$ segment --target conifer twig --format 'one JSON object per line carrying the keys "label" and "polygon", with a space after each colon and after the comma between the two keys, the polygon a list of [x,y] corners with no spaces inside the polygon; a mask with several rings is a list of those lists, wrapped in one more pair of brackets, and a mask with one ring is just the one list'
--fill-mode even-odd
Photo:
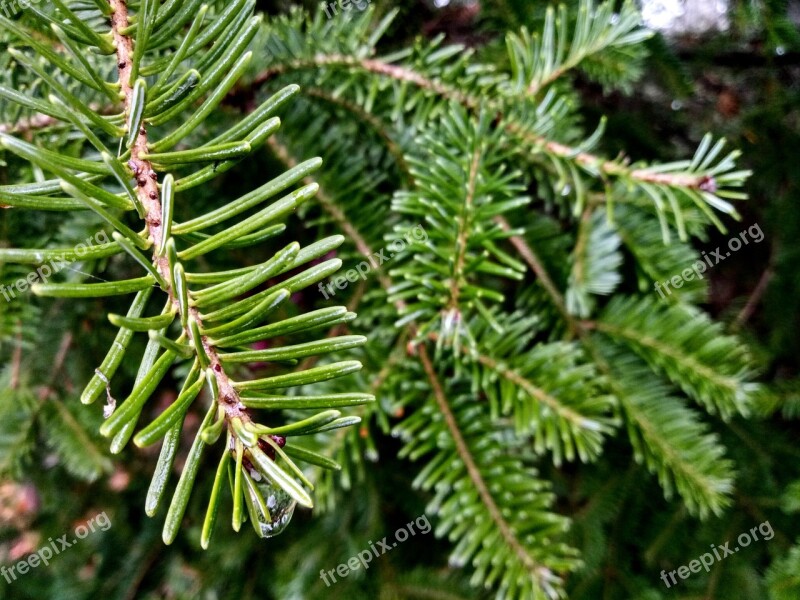
{"label": "conifer twig", "polygon": [[482,501],[501,534],[510,547],[532,575],[538,578],[539,571],[546,568],[537,563],[524,548],[502,513],[486,483],[465,441],[438,377],[425,345],[421,344],[418,350],[420,360],[431,385],[434,397],[451,435],[458,454],[464,464],[466,470]]}
{"label": "conifer twig", "polygon": [[[494,499],[466,443],[460,430],[425,344],[418,344],[416,353],[430,382],[434,397],[452,437],[458,454],[464,464],[469,476],[489,514],[510,547],[533,576],[538,578],[539,574],[545,567],[536,563],[522,545],[506,520]],[[329,201],[322,205],[349,234],[359,250],[369,254],[371,249],[363,237],[338,206]],[[289,166],[295,161],[286,148],[273,139],[269,143],[276,155]],[[417,324],[412,322],[405,327],[413,340],[417,335]],[[381,274],[380,282],[387,291],[392,284],[388,276]],[[395,303],[399,311],[406,305],[402,300]],[[385,377],[385,369],[380,373]]]}
{"label": "conifer twig", "polygon": [[60,123],[59,119],[42,114],[36,114],[28,118],[22,119],[12,124],[0,124],[0,133],[16,133],[25,134],[35,130],[42,129]]}
{"label": "conifer twig", "polygon": [[[164,229],[157,174],[150,163],[139,156],[148,152],[148,137],[146,128],[143,123],[132,147],[130,165],[137,179],[137,194],[141,203],[145,207],[147,228],[155,248],[161,248]],[[133,87],[131,79],[133,52],[133,41],[130,36],[121,33],[129,24],[127,7],[124,0],[110,0],[112,11],[111,16],[113,36],[116,43],[120,90],[123,96],[125,112],[129,115],[133,99]],[[246,423],[251,421],[249,414],[240,401],[238,392],[233,386],[222,364],[216,349],[210,342],[207,336],[202,336],[202,346],[207,356],[219,390],[219,403],[224,409],[227,422],[237,417]],[[158,271],[165,281],[170,282],[167,292],[172,302],[180,313],[180,302],[175,292],[171,270],[167,256],[159,256],[156,249],[154,256],[154,263]],[[194,319],[201,329],[202,321],[199,311],[196,307],[189,307],[189,319]],[[191,339],[192,335],[191,328],[186,326],[186,335]]]}
{"label": "conifer twig", "polygon": [[774,257],[776,253],[773,252],[773,256],[764,272],[762,274],[757,284],[749,296],[744,306],[739,313],[733,323],[732,328],[735,331],[743,327],[754,313],[756,308],[761,301],[775,273]]}
{"label": "conifer twig", "polygon": [[[413,84],[422,89],[428,90],[446,99],[455,101],[471,110],[476,110],[482,103],[479,99],[441,82],[426,77],[409,68],[392,64],[376,59],[360,58],[336,54],[326,55],[320,54],[309,60],[303,59],[275,65],[261,72],[249,85],[250,89],[257,89],[275,77],[292,71],[332,67],[354,68],[400,81]],[[513,122],[504,121],[504,124],[509,133],[523,137],[529,144],[542,147],[547,151],[556,156],[573,160],[582,166],[598,170],[609,176],[624,177],[643,183],[651,183],[698,190],[702,190],[713,186],[713,181],[706,175],[690,175],[653,172],[647,169],[632,169],[620,162],[610,161],[587,152],[583,152],[566,145],[526,131]],[[490,108],[498,108],[491,102],[483,102]]]}

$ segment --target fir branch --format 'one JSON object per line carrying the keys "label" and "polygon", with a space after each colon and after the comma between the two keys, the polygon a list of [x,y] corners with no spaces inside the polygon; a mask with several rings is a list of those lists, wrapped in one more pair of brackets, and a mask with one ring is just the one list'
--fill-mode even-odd
{"label": "fir branch", "polygon": [[673,489],[677,489],[690,513],[705,518],[710,514],[720,515],[731,502],[734,476],[733,465],[724,455],[724,449],[716,435],[710,433],[705,423],[679,399],[670,394],[669,388],[651,373],[644,364],[636,358],[606,344],[600,346],[607,360],[614,365],[612,386],[629,423],[628,432],[638,461],[644,461],[652,472],[656,473],[668,499],[672,496]]}
{"label": "fir branch", "polygon": [[[721,455],[720,447],[706,435],[701,424],[682,413],[687,422],[676,429],[671,423],[674,419],[676,400],[671,397],[669,409],[657,406],[663,396],[663,387],[653,393],[649,388],[644,398],[638,391],[645,374],[641,373],[629,381],[620,379],[620,371],[613,367],[602,346],[592,336],[591,332],[599,326],[593,322],[580,320],[566,310],[563,298],[553,283],[544,265],[530,246],[521,239],[515,246],[540,280],[549,297],[569,326],[605,377],[610,390],[621,405],[632,426],[628,431],[638,457],[644,457],[651,469],[656,470],[666,497],[672,496],[673,481],[690,510],[704,517],[710,512],[717,514],[729,503],[728,496],[732,488],[732,475],[729,463],[716,459],[711,466],[704,457]],[[642,332],[637,329],[631,331],[630,341],[637,344],[643,336]],[[695,463],[701,458],[704,464],[698,468]],[[694,432],[687,439],[686,431]],[[720,376],[712,372],[713,379]],[[669,416],[664,419],[665,409]]]}
{"label": "fir branch", "polygon": [[[143,123],[131,148],[130,165],[137,177],[137,194],[141,204],[146,210],[145,221],[155,249],[153,261],[164,282],[171,282],[165,290],[178,313],[185,309],[175,291],[173,275],[167,255],[159,255],[159,250],[163,245],[164,227],[158,183],[158,176],[151,163],[139,156],[149,154],[147,128]],[[130,115],[134,98],[134,88],[131,81],[133,50],[133,37],[120,32],[129,26],[127,7],[124,0],[111,0],[112,11],[111,15],[112,29],[116,45],[120,89],[123,96],[126,115]],[[207,357],[219,391],[219,404],[224,408],[226,422],[231,423],[235,419],[241,419],[244,424],[252,421],[249,414],[240,401],[239,393],[233,386],[216,349],[207,336],[202,336],[201,345]],[[183,315],[184,324],[190,319],[195,321],[200,329],[204,325],[198,307],[188,307],[189,315]],[[185,335],[191,340],[195,333],[188,325],[184,325]]]}
{"label": "fir branch", "polygon": [[[577,67],[594,80],[622,87],[635,77],[644,48],[615,48],[645,33],[609,15],[632,3],[602,3],[608,19],[578,21],[593,39],[568,36],[566,9],[559,25],[550,11],[542,38],[510,35],[508,61],[479,62],[471,50],[428,38],[391,54],[378,55],[377,46],[393,14],[374,24],[370,10],[339,19],[309,18],[299,10],[263,26],[252,13],[256,0],[200,7],[202,0],[130,3],[130,18],[123,0],[94,0],[99,9],[59,2],[68,34],[83,34],[97,49],[84,60],[64,56],[43,67],[27,51],[51,58],[45,35],[9,54],[37,71],[15,91],[2,86],[2,146],[25,160],[11,166],[22,180],[0,190],[11,206],[67,211],[92,207],[116,230],[113,243],[92,247],[88,260],[105,259],[125,250],[150,276],[114,283],[51,283],[36,290],[81,296],[141,290],[127,315],[110,315],[120,334],[82,398],[88,403],[106,391],[136,332],[151,334],[129,401],[113,424],[127,422],[111,444],[115,452],[129,439],[163,376],[190,367],[182,392],[134,439],[139,446],[156,442],[169,427],[146,507],[151,515],[168,483],[184,419],[207,381],[213,400],[179,480],[163,534],[166,544],[175,538],[200,468],[201,451],[228,429],[200,543],[207,547],[229,465],[241,465],[232,479],[235,530],[246,507],[260,536],[265,527],[254,497],[241,495],[256,470],[307,507],[312,501],[294,477],[311,486],[287,455],[331,470],[321,476],[323,506],[342,508],[334,492],[371,482],[363,461],[378,456],[371,431],[393,429],[405,442],[400,458],[428,457],[412,485],[434,497],[427,506],[439,519],[436,535],[452,541],[451,566],[473,565],[472,583],[495,587],[498,598],[563,598],[564,576],[578,568],[577,552],[560,543],[571,521],[552,509],[557,492],[575,516],[597,500],[594,478],[608,475],[607,463],[575,474],[558,468],[562,459],[595,460],[623,421],[637,462],[645,464],[668,496],[674,489],[692,514],[717,513],[730,502],[733,475],[721,445],[683,395],[722,412],[737,410],[751,392],[752,365],[732,350],[719,359],[710,340],[727,350],[737,342],[695,315],[633,295],[630,311],[614,295],[602,315],[594,317],[595,295],[614,293],[619,277],[637,269],[639,287],[682,261],[690,246],[653,244],[659,232],[699,233],[716,218],[713,210],[730,214],[745,174],[735,170],[735,153],[717,161],[723,145],[705,137],[693,160],[653,166],[606,158],[595,148],[603,130],[583,135],[577,94],[563,74]],[[315,309],[321,298],[301,291],[331,276],[349,253],[368,255],[412,222],[425,224],[425,241],[408,242],[392,269],[376,264],[375,277],[346,291],[347,305],[297,313],[281,303],[296,295]],[[284,230],[267,218],[316,195],[310,177],[322,159],[297,160],[317,154],[327,159],[318,209],[300,213],[309,232],[329,225],[347,234],[353,247],[330,259],[344,239],[338,235],[302,248],[294,241],[261,265],[233,265],[242,256],[209,251],[253,245]],[[360,306],[371,334],[363,352],[378,376],[361,384],[381,393],[383,403],[368,406],[366,394],[345,394],[341,381],[317,379],[356,369],[355,362],[318,361],[318,356],[356,342],[335,343]],[[266,142],[273,155],[291,170],[225,206],[216,207],[220,189],[205,184]],[[591,568],[578,586],[622,584],[632,596],[643,586],[626,572],[599,571],[605,534],[623,501],[606,502],[589,517],[596,522],[579,535]],[[332,410],[295,423],[295,409],[340,407],[349,401],[365,424],[314,439],[314,450],[288,444],[285,457],[270,433],[314,434],[358,421]],[[9,428],[27,429],[28,368],[14,355],[6,373],[19,388],[12,396],[20,417],[3,428],[4,444],[17,445]],[[29,264],[64,251],[43,235],[42,249],[0,249],[0,258]],[[200,169],[175,181],[174,192],[194,188],[191,219],[180,224],[173,217],[186,207],[170,193],[171,170],[194,166]],[[277,429],[250,423],[259,410],[291,410]],[[94,111],[94,92],[118,88],[124,103]],[[153,280],[166,292],[165,314],[147,317]],[[234,88],[251,54],[268,69]],[[131,143],[113,159],[103,144],[123,138],[126,115]],[[544,462],[556,465],[556,490],[531,467]],[[136,216],[116,212],[137,207],[147,226],[143,235],[124,225]],[[273,388],[312,384],[314,396],[273,394]],[[231,379],[272,360],[263,380]],[[255,96],[290,77],[295,80],[258,106]],[[223,104],[247,107],[233,128]],[[305,183],[253,217],[260,202]],[[147,87],[131,71],[150,78],[168,67],[155,86]],[[307,98],[278,113],[288,98],[300,93],[301,83]],[[64,437],[64,452],[74,453],[83,437]],[[104,274],[136,266],[111,259]],[[1,323],[5,340],[13,337],[11,313]],[[196,257],[204,270],[179,274]],[[602,493],[623,495],[632,480]],[[30,145],[7,135],[16,126]],[[110,78],[104,52],[117,60]],[[263,338],[268,349],[244,347]],[[285,459],[293,471],[273,471]],[[698,301],[685,293],[674,304]],[[571,273],[560,259],[573,255]],[[449,335],[464,330],[468,343]],[[297,333],[302,343],[281,343]],[[269,138],[281,126],[287,137]],[[87,20],[78,28],[72,11]]]}
{"label": "fir branch", "polygon": [[550,408],[553,412],[572,424],[577,429],[585,428],[595,430],[602,429],[600,424],[587,418],[564,404],[528,379],[522,376],[514,370],[507,368],[491,357],[481,354],[476,354],[475,357],[479,363],[496,372],[502,377],[521,388],[534,399]]}
{"label": "fir branch", "polygon": [[459,299],[468,246],[468,240],[471,230],[471,220],[481,159],[483,150],[480,143],[476,142],[466,176],[466,190],[463,205],[457,224],[457,231],[454,250],[455,257],[450,286],[449,310],[459,311]]}
{"label": "fir branch", "polygon": [[688,395],[704,405],[711,413],[719,411],[725,420],[737,413],[745,415],[749,413],[753,395],[758,386],[747,381],[754,370],[752,359],[736,338],[723,335],[719,324],[713,322],[703,313],[692,307],[681,305],[664,305],[653,299],[616,296],[607,307],[599,320],[584,323],[584,327],[594,329],[627,345],[646,360],[653,368],[662,372]]}
{"label": "fir branch", "polygon": [[[413,69],[385,62],[379,59],[371,59],[332,54],[274,65],[258,74],[245,88],[239,89],[236,93],[251,93],[278,76],[297,71],[322,69],[328,67],[333,68],[354,69],[411,84],[440,96],[442,99],[455,101],[473,112],[483,105],[501,116],[503,107],[493,100],[483,100],[441,82],[429,78]],[[535,134],[513,120],[507,120],[502,124],[510,134],[520,137],[533,148],[539,147],[559,158],[572,161],[589,170],[603,173],[608,176],[623,178],[641,183],[649,183],[702,191],[714,188],[714,179],[706,174],[660,173],[648,168],[631,168],[622,162],[608,160],[593,154]]]}
{"label": "fir branch", "polygon": [[[554,575],[549,568],[536,562],[518,538],[492,495],[464,438],[459,425],[451,409],[424,340],[413,345],[412,356],[417,357],[428,379],[439,410],[442,414],[457,451],[478,494],[509,548],[528,572],[539,590],[552,590]],[[476,358],[488,368],[493,368],[510,381],[525,388],[532,397],[553,409],[555,413],[575,423],[577,427],[603,428],[560,404],[553,398],[511,370],[500,368],[499,364],[487,356],[480,356]],[[339,207],[330,202],[321,202],[323,208],[332,215],[353,241],[361,252],[370,253],[371,249],[360,233]],[[294,160],[286,148],[273,140],[268,143],[279,158],[290,166]],[[411,340],[419,340],[419,325],[412,319],[403,327]],[[476,143],[476,154],[469,160],[472,166],[470,182],[474,187],[481,143]],[[385,365],[371,388],[377,391],[390,372],[390,365]],[[393,285],[389,276],[381,273],[379,279],[385,290],[389,291]],[[399,298],[393,302],[399,314],[403,314],[407,309],[405,302]],[[437,335],[431,332],[430,339],[435,342],[439,340]],[[472,189],[468,184],[467,193]]]}
{"label": "fir branch", "polygon": [[577,17],[571,41],[567,42],[569,25],[566,6],[562,4],[558,8],[558,16],[553,6],[547,8],[542,34],[529,35],[525,29],[518,35],[510,35],[507,41],[518,71],[515,78],[521,83],[528,82],[527,93],[534,96],[568,72],[594,59],[602,61],[604,54],[610,54],[623,48],[629,51],[625,65],[627,74],[613,82],[621,88],[639,76],[641,58],[645,54],[640,43],[652,36],[650,31],[641,27],[641,17],[635,4],[630,1],[624,2],[619,9],[615,3],[605,2],[597,6],[590,0],[583,0],[577,8]]}
{"label": "fir branch", "polygon": [[[453,100],[473,112],[483,105],[501,116],[504,108],[498,103],[462,92],[454,87],[427,77],[410,68],[393,64],[379,60],[332,54],[328,55],[320,54],[311,59],[302,59],[274,65],[258,74],[245,86],[236,87],[227,94],[229,98],[252,95],[258,89],[278,76],[298,71],[322,69],[326,67],[335,68],[354,69],[411,84],[435,94],[446,100]],[[533,148],[541,148],[556,157],[573,162],[591,171],[640,183],[662,185],[696,191],[708,191],[716,188],[715,179],[707,174],[675,173],[658,172],[648,167],[632,168],[620,161],[612,161],[531,132],[519,122],[511,119],[503,121],[503,127],[511,134],[519,137]],[[48,116],[36,115],[33,120],[48,124]],[[99,109],[100,114],[106,113],[110,108]]]}
{"label": "fir branch", "polygon": [[437,405],[444,419],[458,454],[463,463],[472,482],[502,537],[539,586],[548,579],[549,569],[537,563],[520,542],[508,522],[504,517],[491,492],[485,482],[468,446],[465,441],[455,417],[451,409],[441,383],[425,346],[420,344],[418,351],[419,358],[429,382]]}
{"label": "fir branch", "polygon": [[619,271],[623,258],[619,251],[620,237],[608,222],[605,211],[586,209],[578,225],[577,241],[571,257],[573,263],[566,293],[567,308],[574,314],[586,317],[592,312],[596,303],[595,295],[611,295],[622,279]]}

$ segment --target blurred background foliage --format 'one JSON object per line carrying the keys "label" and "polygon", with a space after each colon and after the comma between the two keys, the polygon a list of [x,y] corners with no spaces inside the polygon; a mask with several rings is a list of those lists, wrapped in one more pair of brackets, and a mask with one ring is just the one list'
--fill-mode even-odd
{"label": "blurred background foliage", "polygon": [[[797,384],[800,314],[800,221],[797,156],[800,145],[800,2],[784,0],[733,0],[729,3],[699,2],[724,9],[704,26],[668,17],[670,2],[644,0],[644,9],[662,33],[647,42],[650,53],[642,79],[627,93],[605,93],[601,86],[575,75],[587,125],[609,116],[602,147],[608,157],[624,152],[637,158],[668,161],[689,156],[707,130],[723,136],[744,152],[740,164],[755,173],[746,186],[751,200],[741,206],[743,223],[728,223],[733,234],[757,222],[765,234],[764,242],[737,253],[708,273],[712,285],[708,311],[740,331],[759,352],[767,381],[773,381],[785,400],[760,419],[715,426],[739,471],[733,504],[722,517],[699,523],[678,504],[665,501],[656,481],[631,460],[621,441],[609,441],[603,462],[587,466],[571,464],[543,473],[555,482],[562,509],[576,519],[570,541],[582,551],[588,568],[567,580],[570,597],[585,599],[667,598],[800,599],[800,554],[789,550],[799,537],[800,485],[800,448],[796,418],[800,415]],[[420,534],[336,585],[327,588],[318,576],[422,514],[428,498],[410,487],[417,469],[397,457],[401,443],[390,436],[375,436],[372,448],[360,449],[346,498],[312,514],[297,511],[290,534],[267,541],[221,529],[208,552],[200,551],[195,530],[168,548],[160,542],[160,521],[146,518],[141,508],[156,450],[131,452],[112,461],[95,434],[101,417],[90,411],[68,411],[69,395],[56,392],[47,382],[25,382],[30,392],[24,403],[1,408],[0,467],[15,476],[0,483],[0,563],[7,565],[105,510],[112,521],[111,530],[93,535],[10,586],[0,579],[0,598],[116,599],[151,598],[193,599],[414,598],[447,599],[492,597],[467,585],[469,575],[447,564],[448,543]],[[378,14],[400,9],[384,41],[384,50],[406,46],[417,37],[445,36],[495,60],[505,60],[503,33],[524,26],[540,29],[547,3],[530,0],[371,0]],[[59,380],[82,381],[108,346],[107,334],[86,330],[85,315],[94,309],[89,302],[54,303],[48,312],[36,316],[43,325],[26,347],[26,370],[50,373]],[[683,583],[679,590],[666,590],[658,579],[661,569],[680,565],[768,519],[776,534]],[[4,239],[19,235],[81,239],[51,215],[34,224],[9,216],[0,219]],[[42,309],[23,303],[2,305],[2,339],[15,339],[15,323]],[[25,428],[29,410],[59,421],[61,431],[51,440]],[[318,3],[259,0],[258,9],[273,16],[301,5],[314,12]],[[68,464],[69,444],[98,448],[94,464]],[[274,164],[267,156],[248,169],[255,180]],[[729,237],[718,233],[703,242],[701,250],[714,249]],[[188,514],[200,514],[203,494],[196,494]],[[10,361],[0,375],[7,380],[16,376]],[[66,330],[83,331],[79,339],[62,334]],[[27,455],[32,444],[38,444],[34,460]],[[5,281],[20,276],[6,271]],[[200,486],[210,486],[210,472]]]}

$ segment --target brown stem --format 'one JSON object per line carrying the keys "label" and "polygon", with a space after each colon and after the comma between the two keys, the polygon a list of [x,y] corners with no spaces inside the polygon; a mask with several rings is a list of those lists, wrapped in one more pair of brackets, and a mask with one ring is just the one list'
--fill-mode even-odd
{"label": "brown stem", "polygon": [[[428,90],[446,99],[453,100],[471,110],[476,110],[483,104],[502,114],[496,102],[482,102],[478,99],[442,82],[430,79],[408,68],[387,63],[377,59],[361,59],[343,55],[333,54],[329,55],[318,55],[312,59],[293,61],[271,67],[260,74],[249,84],[251,89],[259,87],[275,77],[296,70],[313,69],[321,67],[338,67],[355,68],[412,84],[422,89]],[[580,165],[592,168],[610,176],[624,176],[643,183],[652,183],[692,189],[714,189],[714,179],[704,175],[694,175],[659,173],[652,172],[647,169],[631,169],[627,166],[614,161],[609,161],[586,152],[580,152],[571,147],[531,133],[513,122],[505,122],[504,126],[509,133],[522,137],[529,144],[543,148],[550,153],[559,157],[573,160]]]}
{"label": "brown stem", "polygon": [[19,387],[22,358],[22,348],[23,344],[22,333],[22,321],[18,320],[16,324],[17,328],[17,333],[15,337],[16,343],[12,357],[11,372],[10,389],[15,390]]}
{"label": "brown stem", "polygon": [[771,260],[767,268],[760,278],[756,286],[748,298],[745,305],[737,316],[732,327],[734,331],[740,330],[752,316],[765,293],[771,280],[775,273],[774,260]]}
{"label": "brown stem", "polygon": [[250,84],[250,88],[257,88],[264,84],[274,77],[296,70],[312,69],[323,66],[343,66],[354,67],[402,81],[412,83],[418,87],[428,89],[447,98],[453,99],[465,105],[473,105],[472,100],[459,91],[439,82],[433,81],[409,69],[374,59],[361,59],[339,54],[324,55],[320,54],[309,60],[298,60],[273,66],[260,73]]}
{"label": "brown stem", "polygon": [[[476,110],[482,105],[478,98],[468,95],[453,87],[426,77],[408,68],[387,63],[377,59],[360,59],[342,55],[317,55],[314,59],[292,61],[271,67],[263,71],[247,85],[246,91],[254,91],[275,77],[292,71],[325,67],[336,67],[355,68],[412,84],[422,89],[428,90],[446,99],[455,101],[471,110]],[[703,175],[672,174],[651,172],[647,169],[631,169],[626,165],[591,154],[531,133],[513,122],[505,122],[504,127],[510,133],[519,137],[532,146],[543,148],[553,155],[574,161],[579,164],[610,176],[623,176],[642,183],[651,183],[698,190],[713,189],[715,185],[713,178]],[[26,122],[22,121],[13,125],[0,125],[0,131],[7,132],[32,130],[54,124],[50,117],[39,115]],[[245,88],[238,87],[231,90],[229,96],[241,95]],[[496,103],[484,102],[490,108],[497,109]]]}
{"label": "brown stem", "polygon": [[[145,219],[151,240],[155,248],[161,248],[164,231],[162,220],[162,210],[158,185],[158,176],[151,164],[139,156],[147,153],[148,139],[146,128],[143,124],[131,149],[131,159],[129,164],[137,180],[137,194],[146,214]],[[113,37],[117,48],[117,64],[119,76],[120,90],[124,100],[125,113],[129,116],[133,97],[133,89],[131,78],[133,51],[133,42],[132,38],[120,32],[129,25],[127,7],[124,0],[110,0],[112,11],[111,17]],[[219,401],[225,412],[225,416],[228,421],[237,417],[246,423],[251,420],[240,401],[238,392],[233,386],[222,365],[216,349],[207,337],[203,335],[201,344],[207,356],[219,390]],[[157,250],[154,254],[154,264],[165,281],[171,282],[173,278],[167,257],[159,255]],[[202,319],[196,307],[189,307],[188,318],[194,320],[202,329]],[[166,291],[176,308],[180,311],[180,303],[174,291],[174,286],[170,286]],[[191,339],[193,334],[188,326],[185,334]]]}
{"label": "brown stem", "polygon": [[465,467],[467,473],[503,538],[524,565],[529,572],[536,574],[545,567],[537,564],[521,543],[503,515],[483,477],[462,434],[454,414],[448,403],[446,395],[424,344],[419,346],[419,357],[432,388],[435,399],[455,445],[458,454]]}
{"label": "brown stem", "polygon": [[60,123],[56,118],[41,114],[37,114],[29,118],[20,120],[13,124],[0,124],[0,133],[19,133],[24,135],[36,130],[41,129]]}
{"label": "brown stem", "polygon": [[[561,314],[572,331],[576,331],[576,329],[579,325],[566,308],[566,304],[562,295],[550,277],[548,272],[531,247],[526,243],[524,239],[518,236],[512,236],[510,241],[520,255],[532,270],[550,297],[555,307]],[[501,216],[497,216],[494,220],[505,231],[509,231],[511,227],[507,220]]]}
{"label": "brown stem", "polygon": [[453,269],[452,279],[450,283],[450,299],[449,306],[451,310],[458,310],[461,278],[464,269],[467,251],[470,219],[477,187],[478,174],[481,155],[481,141],[475,149],[470,164],[464,205],[461,218],[459,219],[456,249],[456,256]]}
{"label": "brown stem", "polygon": [[39,399],[42,401],[46,400],[55,393],[55,383],[65,362],[73,342],[73,336],[71,332],[67,332],[63,337],[53,361],[51,369],[52,377],[46,386],[40,390]]}
{"label": "brown stem", "polygon": [[[62,120],[40,113],[38,113],[28,118],[24,118],[12,124],[4,124],[0,123],[0,133],[13,134],[20,134],[24,136],[28,136],[34,132],[39,130],[58,125],[63,124]],[[103,105],[92,103],[88,106],[91,110],[101,115],[106,115],[115,114],[119,109],[119,105]]]}
{"label": "brown stem", "polygon": [[534,97],[544,88],[557,80],[574,65],[570,63],[564,65],[560,68],[554,70],[546,77],[539,81],[532,81],[527,90],[528,95]]}

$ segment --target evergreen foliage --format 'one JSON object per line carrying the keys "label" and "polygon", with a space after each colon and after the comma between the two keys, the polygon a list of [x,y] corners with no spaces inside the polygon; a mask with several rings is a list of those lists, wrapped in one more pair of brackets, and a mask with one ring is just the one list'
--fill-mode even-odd
{"label": "evergreen foliage", "polygon": [[[131,438],[141,448],[165,438],[147,498],[147,513],[154,516],[165,494],[186,413],[207,386],[208,404],[167,511],[163,537],[168,545],[178,534],[205,447],[224,442],[202,533],[202,546],[208,546],[216,521],[221,489],[231,480],[233,529],[240,530],[244,506],[259,537],[279,534],[296,503],[311,508],[310,483],[294,460],[337,468],[335,464],[300,446],[283,448],[286,435],[301,436],[353,425],[359,418],[341,416],[339,409],[372,400],[366,394],[281,395],[276,392],[347,375],[361,367],[359,361],[344,361],[250,380],[242,365],[263,361],[293,365],[299,358],[363,344],[364,338],[351,336],[344,345],[336,338],[251,352],[248,344],[258,340],[291,340],[295,335],[346,322],[356,316],[343,307],[331,307],[289,316],[283,307],[291,295],[335,272],[342,263],[337,258],[309,265],[343,243],[338,235],[304,246],[291,241],[262,263],[235,270],[197,272],[198,260],[212,252],[257,245],[286,231],[283,220],[317,192],[317,184],[297,185],[320,161],[308,161],[217,208],[187,220],[178,220],[175,211],[190,189],[208,182],[260,147],[281,123],[274,115],[298,90],[290,85],[263,103],[255,112],[212,139],[189,148],[188,139],[230,91],[253,56],[247,49],[262,19],[252,16],[253,2],[238,2],[225,7],[165,5],[146,0],[130,8],[120,1],[90,8],[91,17],[59,1],[51,9],[34,10],[38,25],[55,37],[42,40],[35,28],[3,18],[0,22],[14,38],[7,50],[15,60],[41,78],[26,96],[4,85],[4,99],[48,116],[72,138],[86,140],[75,152],[56,152],[3,131],[0,144],[8,152],[28,162],[34,171],[54,178],[4,187],[3,202],[9,208],[94,212],[101,225],[112,230],[113,242],[91,245],[81,253],[68,247],[2,250],[4,262],[37,265],[52,257],[68,262],[83,254],[89,259],[112,259],[122,278],[101,283],[86,282],[84,277],[31,285],[37,296],[84,299],[137,294],[126,314],[108,313],[108,320],[119,329],[110,350],[80,396],[85,405],[105,395],[108,401],[100,433],[111,440],[111,452],[120,453]],[[91,442],[62,402],[45,403],[36,417],[52,436],[52,443],[73,475],[91,480],[109,469],[109,460]],[[133,384],[118,405],[112,394],[113,380],[137,333],[150,334]],[[145,406],[169,371],[180,370],[183,382],[172,405],[134,435]],[[265,424],[249,408],[318,410],[310,416]],[[85,90],[107,96],[118,105],[98,115],[78,94]],[[148,316],[156,287],[167,297],[161,312]],[[70,50],[71,57],[51,49],[57,38]],[[111,83],[101,57],[112,55],[103,62],[117,66]],[[180,68],[187,59],[204,70]],[[137,213],[139,225],[129,225],[128,213]],[[144,276],[130,276],[134,262]],[[184,24],[192,23],[186,36],[178,35]],[[250,294],[271,279],[272,287]],[[98,30],[110,20],[110,31]],[[281,510],[281,495],[289,496]]]}
{"label": "evergreen foliage", "polygon": [[[0,159],[7,164],[0,191],[6,247],[0,248],[0,283],[7,285],[56,259],[65,269],[31,285],[37,299],[16,298],[0,313],[0,351],[7,362],[0,376],[0,474],[19,479],[51,451],[69,475],[88,484],[130,464],[136,503],[150,516],[165,512],[161,539],[209,550],[193,580],[236,597],[254,597],[267,580],[241,566],[259,549],[245,536],[233,537],[216,522],[230,518],[235,532],[249,519],[259,538],[282,533],[297,504],[320,513],[283,533],[295,545],[271,558],[280,577],[268,592],[282,598],[354,597],[345,583],[321,589],[317,570],[334,567],[391,530],[373,511],[383,501],[402,514],[430,514],[439,549],[457,572],[444,576],[435,561],[414,573],[385,574],[363,596],[407,597],[433,592],[538,600],[599,597],[609,523],[662,507],[697,519],[712,542],[725,539],[715,521],[734,503],[737,458],[742,458],[727,427],[796,406],[796,389],[780,390],[757,382],[763,367],[744,341],[700,309],[708,296],[706,281],[692,281],[662,300],[652,285],[680,273],[699,258],[690,241],[723,232],[739,214],[748,173],[722,139],[707,134],[688,160],[654,162],[630,158],[605,144],[605,118],[587,125],[575,78],[628,94],[643,75],[652,33],[643,27],[634,2],[587,1],[542,11],[484,50],[448,43],[441,36],[398,47],[392,42],[399,11],[372,7],[327,18],[322,10],[254,17],[256,1],[60,1],[32,6],[17,19],[0,17]],[[135,512],[122,504],[114,521],[132,542],[118,588],[107,581],[92,592],[121,598],[142,584],[137,568],[163,553],[151,523],[134,529],[120,522]],[[797,547],[775,564],[764,581],[782,599],[796,587]],[[652,548],[636,548],[653,568],[652,582],[625,572],[642,597],[662,597]],[[653,505],[624,514],[623,500],[638,485],[646,486]],[[393,475],[394,456],[413,464],[413,483]],[[179,578],[183,559],[172,553],[162,579]],[[368,262],[364,278],[340,275],[342,269]],[[132,457],[130,442],[146,451],[146,468]],[[96,569],[99,582],[115,568],[110,558]],[[171,582],[191,597],[193,583]],[[91,236],[96,241],[79,253],[75,245]],[[506,16],[527,14],[511,1]],[[146,449],[164,440],[157,456]]]}

